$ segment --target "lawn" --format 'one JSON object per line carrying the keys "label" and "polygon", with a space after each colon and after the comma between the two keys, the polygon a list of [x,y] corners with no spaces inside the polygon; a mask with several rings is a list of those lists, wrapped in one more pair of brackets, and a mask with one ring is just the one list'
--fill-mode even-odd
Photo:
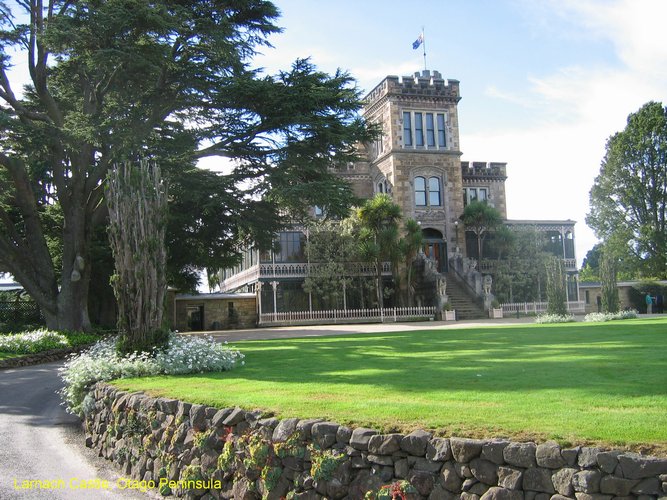
{"label": "lawn", "polygon": [[166,376],[115,381],[116,386],[218,407],[239,406],[249,409],[262,409],[282,417],[322,417],[344,424],[365,425],[386,430],[431,429],[440,434],[477,437],[501,436],[526,439],[555,439],[564,444],[592,443],[667,451],[667,318],[591,324],[545,325],[478,328],[245,342],[235,344],[246,354],[246,365],[231,372],[183,376]]}

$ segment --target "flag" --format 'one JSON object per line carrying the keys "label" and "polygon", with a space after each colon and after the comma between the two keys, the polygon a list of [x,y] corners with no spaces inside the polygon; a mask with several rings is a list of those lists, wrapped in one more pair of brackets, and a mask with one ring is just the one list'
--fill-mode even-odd
{"label": "flag", "polygon": [[413,42],[412,46],[413,50],[414,50],[418,49],[421,45],[423,43],[424,39],[423,33],[420,33],[419,37]]}

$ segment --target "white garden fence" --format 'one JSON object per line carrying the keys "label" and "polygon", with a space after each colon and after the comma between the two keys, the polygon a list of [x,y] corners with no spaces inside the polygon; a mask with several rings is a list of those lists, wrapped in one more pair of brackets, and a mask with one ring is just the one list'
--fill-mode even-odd
{"label": "white garden fence", "polygon": [[[500,304],[503,310],[503,314],[507,316],[518,313],[523,314],[539,314],[546,313],[548,304],[548,302],[534,302],[530,303],[508,303]],[[571,301],[567,303],[567,311],[573,314],[581,314],[585,313],[585,301]]]}
{"label": "white garden fence", "polygon": [[396,307],[390,308],[332,310],[312,311],[265,313],[260,314],[260,325],[270,326],[284,325],[327,324],[336,323],[395,322],[409,320],[423,320],[434,319],[436,307]]}

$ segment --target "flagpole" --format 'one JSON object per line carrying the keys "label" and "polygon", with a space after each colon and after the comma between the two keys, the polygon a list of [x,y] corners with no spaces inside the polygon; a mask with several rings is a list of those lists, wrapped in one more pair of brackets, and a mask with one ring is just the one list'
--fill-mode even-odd
{"label": "flagpole", "polygon": [[423,52],[424,66],[424,70],[427,70],[426,59],[426,46],[424,32],[424,26],[422,26],[422,38]]}

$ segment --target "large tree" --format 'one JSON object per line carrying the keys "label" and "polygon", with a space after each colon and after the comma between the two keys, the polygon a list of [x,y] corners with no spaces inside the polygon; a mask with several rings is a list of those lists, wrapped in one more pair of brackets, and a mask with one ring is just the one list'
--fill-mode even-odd
{"label": "large tree", "polygon": [[[0,271],[11,272],[39,304],[50,328],[83,329],[89,326],[87,303],[91,276],[91,242],[97,228],[105,224],[107,213],[103,183],[111,164],[142,159],[159,162],[175,199],[184,209],[178,212],[180,233],[170,235],[192,254],[177,256],[181,265],[216,267],[235,255],[239,239],[256,237],[262,224],[268,233],[279,225],[279,207],[301,213],[306,205],[329,205],[330,212],[350,194],[328,170],[333,158],[342,163],[355,159],[354,143],[369,139],[368,131],[357,115],[361,103],[352,79],[341,71],[332,76],[319,72],[306,60],[297,60],[290,70],[266,77],[248,66],[258,47],[268,47],[267,36],[280,30],[274,23],[279,11],[265,0],[202,0],[197,2],[133,0],[19,0],[13,13],[0,1],[0,233]],[[211,155],[233,160],[231,171],[227,175],[202,173],[194,168],[197,160]],[[30,84],[21,92],[12,86],[10,69],[21,56],[29,72]],[[48,221],[55,210],[61,223],[57,256],[49,245],[49,233],[58,227]],[[209,241],[188,247],[199,236]]]}
{"label": "large tree", "polygon": [[629,251],[637,265],[640,274],[667,279],[667,109],[659,102],[649,102],[628,117],[626,128],[610,137],[606,145],[606,153],[599,173],[590,192],[590,210],[586,221],[604,241],[618,252],[623,249]]}

